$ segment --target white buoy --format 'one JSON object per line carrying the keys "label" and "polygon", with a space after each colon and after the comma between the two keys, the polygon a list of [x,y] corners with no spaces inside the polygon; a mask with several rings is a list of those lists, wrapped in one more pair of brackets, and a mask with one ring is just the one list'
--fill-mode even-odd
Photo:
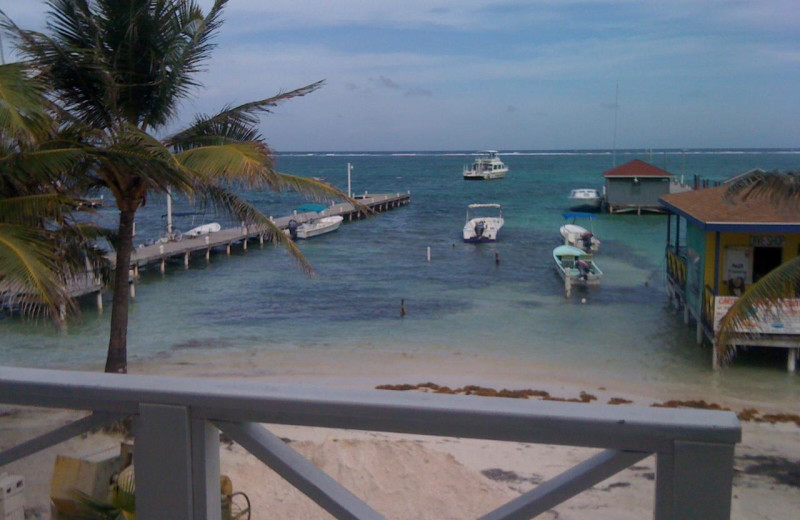
{"label": "white buoy", "polygon": [[582,304],[585,304],[586,302],[586,298],[582,298],[581,301]]}
{"label": "white buoy", "polygon": [[431,262],[431,248],[429,245],[427,248],[427,261],[430,262]]}

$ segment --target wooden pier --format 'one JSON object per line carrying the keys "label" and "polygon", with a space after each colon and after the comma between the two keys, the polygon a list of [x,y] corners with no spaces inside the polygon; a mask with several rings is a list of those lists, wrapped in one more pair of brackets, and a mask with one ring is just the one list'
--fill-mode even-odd
{"label": "wooden pier", "polygon": [[[231,248],[240,245],[245,251],[249,241],[258,240],[261,245],[267,239],[264,229],[254,225],[243,225],[196,237],[185,237],[178,241],[138,246],[132,253],[130,267],[134,273],[131,279],[131,296],[135,298],[135,279],[139,277],[139,269],[151,265],[158,265],[163,274],[166,269],[166,264],[172,259],[177,258],[182,259],[184,266],[188,267],[191,256],[203,255],[209,261],[212,250],[225,248],[227,255],[231,255]],[[342,216],[347,223],[365,216],[349,202],[333,204],[321,212],[295,213],[277,218],[269,217],[282,230],[287,229],[290,221],[295,220],[300,224],[318,216]],[[380,194],[370,194],[366,193],[352,196],[366,207],[379,213],[410,204],[410,193]],[[98,292],[98,307],[103,308],[99,292],[104,288],[94,279],[85,285],[79,284],[71,291],[74,297]],[[106,256],[113,266],[116,260],[116,254],[112,253]]]}
{"label": "wooden pier", "polygon": [[[172,258],[181,258],[186,268],[192,255],[203,255],[209,261],[212,250],[225,248],[226,254],[230,256],[232,247],[239,245],[246,251],[249,240],[258,240],[262,245],[267,237],[264,229],[256,225],[243,225],[196,237],[183,237],[182,240],[138,246],[131,254],[130,268],[133,272],[131,278],[131,297],[135,297],[135,281],[139,276],[139,269],[151,265],[158,265],[163,274],[166,270],[166,265]],[[281,230],[287,229],[290,221],[295,219],[300,225],[313,217],[342,215],[345,223],[366,217],[349,202],[333,204],[321,212],[294,213],[276,218],[269,217]],[[374,212],[379,213],[410,204],[410,193],[380,194],[353,195],[353,198]],[[68,285],[69,294],[74,298],[95,294],[98,310],[102,311],[102,293],[104,289],[102,281],[91,272],[75,278]],[[0,285],[0,312],[14,313],[25,296],[2,290]],[[111,253],[106,256],[113,268],[116,263],[116,253]]]}
{"label": "wooden pier", "polygon": [[[180,240],[137,247],[132,254],[130,267],[135,271],[139,268],[151,264],[160,263],[163,271],[164,264],[169,258],[182,257],[187,266],[191,255],[201,252],[208,257],[212,249],[224,247],[229,255],[232,246],[240,243],[245,250],[249,240],[258,240],[262,245],[266,235],[263,229],[255,225],[243,225],[196,237],[185,237]],[[277,218],[270,217],[277,227],[283,230],[287,229],[290,221],[295,220],[300,224],[319,216],[343,216],[345,222],[364,217],[350,202],[332,205],[322,212],[295,213]],[[394,194],[358,195],[354,198],[373,211],[382,212],[410,203],[410,194]],[[116,255],[111,253],[107,258],[115,266]]]}

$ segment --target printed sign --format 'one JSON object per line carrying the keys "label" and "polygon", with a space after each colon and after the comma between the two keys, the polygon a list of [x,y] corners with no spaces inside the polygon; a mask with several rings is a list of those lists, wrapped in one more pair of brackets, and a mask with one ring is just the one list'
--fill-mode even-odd
{"label": "printed sign", "polygon": [[[749,318],[743,326],[737,327],[736,331],[744,333],[773,334],[800,334],[800,299],[780,299],[777,305],[768,305],[758,308],[757,312]],[[716,296],[714,302],[714,331],[719,330],[719,323],[738,298],[734,296]]]}
{"label": "printed sign", "polygon": [[726,247],[724,253],[723,279],[727,284],[740,278],[743,284],[749,285],[752,284],[752,259],[751,248],[747,247]]}
{"label": "printed sign", "polygon": [[751,235],[750,238],[750,245],[753,247],[783,247],[785,241],[784,236],[780,235]]}

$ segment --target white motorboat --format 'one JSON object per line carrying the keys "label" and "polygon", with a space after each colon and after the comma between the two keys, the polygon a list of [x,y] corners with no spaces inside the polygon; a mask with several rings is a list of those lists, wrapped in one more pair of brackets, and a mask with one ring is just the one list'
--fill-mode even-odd
{"label": "white motorboat", "polygon": [[[295,213],[298,217],[290,220],[287,227],[286,232],[293,240],[311,238],[337,231],[343,221],[343,217],[338,215],[330,216],[319,216],[319,214],[327,208],[325,206],[316,204],[305,204],[295,209]],[[304,218],[308,218],[302,222],[298,221]]]}
{"label": "white motorboat", "polygon": [[502,208],[500,204],[469,204],[467,211],[466,222],[463,229],[463,240],[468,243],[491,242],[496,241],[498,232],[505,222],[502,215]]}
{"label": "white motorboat", "polygon": [[567,245],[557,246],[553,251],[553,257],[558,271],[563,280],[570,285],[576,284],[595,285],[599,285],[603,273],[593,260],[593,256],[578,248]]}
{"label": "white motorboat", "polygon": [[582,189],[572,189],[568,197],[570,204],[569,209],[572,211],[600,211],[602,207],[603,197],[597,189],[580,188]]}
{"label": "white motorboat", "polygon": [[189,237],[192,238],[217,232],[221,230],[221,225],[215,222],[201,225],[191,229],[182,235],[185,237]]}
{"label": "white motorboat", "polygon": [[[302,224],[297,224],[296,220],[291,220],[288,227],[289,233],[292,239],[307,239],[336,231],[340,226],[343,220],[343,216],[332,216],[310,219]],[[292,230],[294,226],[294,233]]]}
{"label": "white motorboat", "polygon": [[560,227],[560,233],[564,241],[564,244],[579,248],[587,252],[594,253],[598,251],[601,243],[594,234],[592,225],[590,230],[575,223],[578,218],[587,218],[591,223],[595,217],[593,213],[575,212],[562,214],[564,218],[570,221]]}
{"label": "white motorboat", "polygon": [[508,171],[508,168],[498,156],[498,151],[483,151],[484,155],[476,158],[472,165],[465,165],[463,171],[463,178],[466,180],[486,180],[499,179],[504,177]]}

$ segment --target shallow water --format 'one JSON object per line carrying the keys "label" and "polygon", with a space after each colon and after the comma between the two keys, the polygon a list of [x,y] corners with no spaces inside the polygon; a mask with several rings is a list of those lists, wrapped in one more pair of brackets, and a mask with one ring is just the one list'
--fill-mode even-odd
{"label": "shallow water", "polygon": [[[568,301],[552,264],[551,251],[559,242],[558,230],[570,188],[602,186],[602,173],[612,167],[610,153],[573,153],[503,154],[511,173],[502,181],[466,182],[461,179],[461,167],[473,159],[468,153],[284,155],[277,160],[281,172],[320,177],[346,190],[346,163],[353,163],[353,192],[411,192],[412,204],[345,225],[335,234],[298,243],[317,273],[307,277],[281,249],[268,245],[213,256],[210,264],[197,258],[186,271],[181,264],[171,265],[164,277],[155,269],[143,272],[130,312],[129,351],[130,359],[188,358],[201,353],[297,350],[312,353],[374,351],[428,353],[473,353],[550,367],[555,371],[592,374],[638,384],[685,385],[703,393],[750,396],[780,403],[798,403],[800,377],[786,375],[784,357],[745,355],[720,375],[712,373],[710,349],[695,346],[694,332],[667,303],[664,287],[665,216],[599,215],[592,227],[603,243],[596,260],[605,273],[601,287],[575,291]],[[109,311],[99,316],[90,298],[84,305],[82,318],[60,333],[46,323],[0,318],[0,364],[45,367],[103,366],[107,343]],[[656,154],[650,162],[676,174],[720,179],[756,167],[767,169],[796,169],[799,153],[753,152]],[[496,244],[469,245],[459,240],[467,204],[477,202],[501,202],[506,223]],[[156,237],[163,225],[164,201],[154,197],[137,217],[138,240]],[[245,195],[267,214],[282,216],[303,201],[293,194],[250,193]],[[184,229],[220,218],[211,215],[176,218],[176,226]],[[648,156],[619,152],[616,164]],[[115,212],[103,209],[100,218],[112,226]],[[400,316],[401,299],[405,302],[406,316]],[[178,203],[176,211],[187,211],[186,203]]]}

